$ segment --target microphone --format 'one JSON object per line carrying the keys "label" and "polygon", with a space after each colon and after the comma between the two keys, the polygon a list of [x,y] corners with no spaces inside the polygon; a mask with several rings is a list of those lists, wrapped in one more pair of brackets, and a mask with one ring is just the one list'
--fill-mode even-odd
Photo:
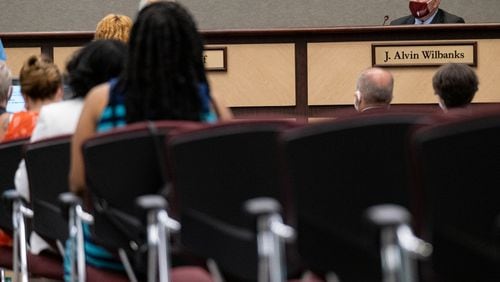
{"label": "microphone", "polygon": [[381,25],[385,26],[387,21],[388,21],[390,17],[388,16],[390,15],[385,15],[384,18],[383,24]]}

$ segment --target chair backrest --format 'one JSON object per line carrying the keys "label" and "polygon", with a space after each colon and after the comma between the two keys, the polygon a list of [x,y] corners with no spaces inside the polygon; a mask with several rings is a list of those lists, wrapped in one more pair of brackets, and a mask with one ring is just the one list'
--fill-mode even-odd
{"label": "chair backrest", "polygon": [[163,167],[164,162],[164,144],[166,136],[173,131],[193,129],[204,125],[200,123],[180,121],[158,121],[147,123],[147,122],[130,125],[124,128],[116,129],[107,133],[98,134],[85,142],[82,147],[85,166],[86,183],[90,198],[94,222],[92,229],[96,241],[103,245],[113,249],[120,248],[127,250],[133,250],[133,245],[144,242],[145,230],[136,210],[136,198],[142,195],[161,193],[165,183]]}
{"label": "chair backrest", "polygon": [[381,277],[379,253],[378,234],[374,228],[370,228],[364,219],[364,211],[372,205],[391,203],[408,207],[409,199],[409,162],[407,154],[407,139],[411,128],[420,124],[422,114],[370,114],[324,123],[320,123],[290,131],[284,135],[285,151],[293,193],[298,233],[298,247],[301,257],[309,268],[320,274],[335,272],[344,281],[380,281]]}
{"label": "chair backrest", "polygon": [[[29,139],[21,139],[2,143],[0,143],[0,198],[4,191],[11,189],[15,189],[14,180],[15,173],[17,169],[22,158],[23,147],[27,143]],[[0,210],[0,228],[5,230],[12,231],[12,220],[11,215],[8,210],[4,205],[2,200],[0,206],[2,207]]]}
{"label": "chair backrest", "polygon": [[42,140],[27,144],[25,151],[25,159],[29,182],[31,207],[34,213],[32,221],[33,230],[43,237],[49,239],[64,242],[68,236],[68,226],[62,215],[58,198],[59,194],[69,191],[68,184],[68,179],[70,159],[70,151],[71,135],[65,135]]}
{"label": "chair backrest", "polygon": [[430,237],[434,248],[432,264],[435,272],[451,281],[500,281],[500,172],[500,113],[470,116],[443,124],[421,129],[415,133],[414,144],[419,176],[416,182],[420,183],[421,193],[420,197],[423,201],[423,218],[424,234]]}
{"label": "chair backrest", "polygon": [[298,124],[286,121],[253,120],[223,123],[204,129],[174,136],[168,143],[169,160],[181,224],[181,238],[183,246],[200,256],[214,259],[225,275],[245,280],[257,280],[257,253],[255,220],[244,213],[243,204],[246,200],[257,197],[271,197],[280,200],[282,183],[279,174],[281,167],[279,155],[279,136],[282,130]]}

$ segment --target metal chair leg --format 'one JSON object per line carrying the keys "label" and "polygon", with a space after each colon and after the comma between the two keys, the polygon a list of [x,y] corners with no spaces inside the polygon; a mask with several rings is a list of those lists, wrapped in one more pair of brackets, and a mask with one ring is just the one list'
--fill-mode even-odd
{"label": "metal chair leg", "polygon": [[257,240],[259,259],[259,272],[258,276],[259,282],[282,282],[286,280],[286,265],[284,261],[285,256],[284,245],[284,240],[290,240],[294,238],[295,234],[294,229],[284,224],[281,216],[279,213],[281,209],[280,205],[276,200],[269,198],[257,198],[245,202],[245,208],[248,213],[257,216]]}
{"label": "metal chair leg", "polygon": [[405,208],[395,205],[378,205],[368,209],[367,213],[368,217],[372,222],[381,227],[381,255],[383,278],[383,282],[413,282],[418,281],[418,276],[416,270],[416,263],[415,259],[423,259],[429,257],[432,252],[432,246],[428,243],[416,237],[409,226],[411,216]]}
{"label": "metal chair leg", "polygon": [[167,210],[167,202],[163,197],[156,195],[146,195],[138,198],[137,201],[138,205],[145,210],[148,211],[147,216],[148,225],[147,229],[148,235],[148,282],[155,282],[158,275],[160,282],[169,282],[170,280],[169,238],[170,232],[176,232],[180,230],[180,224],[176,221],[168,216]]}
{"label": "metal chair leg", "polygon": [[24,200],[17,190],[8,190],[4,192],[3,197],[12,204],[12,211],[13,235],[13,261],[14,281],[27,282],[29,275],[27,261],[26,227],[25,222],[25,218],[33,218],[33,211],[24,205]]}
{"label": "metal chair leg", "polygon": [[60,202],[63,204],[63,211],[67,212],[69,233],[69,239],[70,243],[68,247],[70,255],[70,265],[71,281],[86,282],[86,270],[83,228],[83,223],[89,224],[93,224],[93,217],[82,209],[80,198],[72,193],[68,192],[66,193],[62,193],[59,197]]}

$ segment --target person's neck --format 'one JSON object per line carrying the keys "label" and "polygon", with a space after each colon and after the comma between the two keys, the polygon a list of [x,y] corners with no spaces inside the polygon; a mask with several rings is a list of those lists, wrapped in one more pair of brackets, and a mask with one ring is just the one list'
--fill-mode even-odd
{"label": "person's neck", "polygon": [[362,112],[373,109],[383,108],[388,109],[390,105],[384,104],[369,104],[371,105],[362,106],[364,107],[360,108],[360,112]]}
{"label": "person's neck", "polygon": [[34,100],[29,98],[27,99],[26,100],[26,109],[29,111],[35,112],[39,112],[42,106],[54,102],[54,100],[52,99]]}

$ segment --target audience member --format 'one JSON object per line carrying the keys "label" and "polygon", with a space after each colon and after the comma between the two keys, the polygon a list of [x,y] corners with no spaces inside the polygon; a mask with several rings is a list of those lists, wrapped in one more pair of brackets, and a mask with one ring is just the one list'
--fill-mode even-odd
{"label": "audience member", "polygon": [[124,42],[128,42],[130,33],[130,30],[132,26],[132,21],[130,17],[124,15],[116,14],[108,14],[98,23],[96,29],[94,38],[95,40],[108,39],[112,39],[119,40]]}
{"label": "audience member", "polygon": [[[76,127],[83,105],[83,100],[91,88],[108,80],[119,75],[122,70],[126,56],[127,51],[127,47],[124,43],[114,40],[98,40],[90,43],[75,53],[66,66],[68,78],[68,83],[72,90],[74,96],[69,100],[44,106],[40,111],[39,117],[30,140],[32,142],[49,137],[73,133]],[[29,201],[29,186],[26,168],[24,159],[20,164],[15,176],[15,184],[16,188],[25,199]],[[46,243],[43,239],[33,232],[30,237],[30,248],[31,253],[37,254],[43,250],[50,249],[50,245]]]}
{"label": "audience member", "polygon": [[[10,95],[11,83],[11,75],[10,71],[4,63],[0,61],[0,124],[3,128],[3,124],[8,122],[8,118],[9,114],[6,111],[6,105]],[[0,246],[11,245],[11,238],[0,229]],[[4,137],[0,134],[0,140]]]}
{"label": "audience member", "polygon": [[[147,120],[188,120],[210,122],[226,117],[215,113],[202,59],[203,45],[194,20],[185,8],[174,2],[162,2],[149,5],[139,12],[137,19],[132,28],[129,46],[129,56],[122,76],[93,89],[86,98],[80,119],[73,138],[71,156],[70,189],[80,194],[85,191],[84,167],[80,148],[83,142],[97,132],[101,132],[135,122]],[[99,252],[94,252],[90,262],[97,266],[118,269],[122,268],[120,263],[112,264],[109,259],[113,255],[101,248]],[[86,244],[92,244],[90,234],[85,232]]]}
{"label": "audience member", "polygon": [[1,40],[0,41],[0,61],[6,61],[7,58],[5,52],[3,44]]}
{"label": "audience member", "polygon": [[[5,128],[8,124],[8,118],[10,115],[6,112],[7,103],[10,98],[11,92],[11,88],[12,80],[10,71],[4,62],[0,62],[0,126]],[[0,136],[0,140],[4,139],[3,138],[3,132]]]}
{"label": "audience member", "polygon": [[24,98],[26,111],[17,112],[9,115],[9,122],[4,126],[0,128],[0,136],[4,133],[3,141],[30,137],[36,123],[40,110],[42,106],[62,99],[63,92],[62,89],[62,79],[59,71],[57,67],[51,60],[44,56],[31,56],[23,65],[20,72],[20,76],[21,92]]}
{"label": "audience member", "polygon": [[465,23],[464,19],[458,16],[449,13],[439,8],[441,0],[409,0],[409,7],[411,15],[399,18],[391,22],[391,25],[404,25],[433,24],[456,23]]}
{"label": "audience member", "polygon": [[453,108],[463,108],[470,104],[474,96],[478,89],[478,77],[472,68],[465,64],[450,63],[442,66],[438,69],[433,78],[433,88],[439,100],[439,104],[444,111]]}
{"label": "audience member", "polygon": [[378,68],[369,68],[361,73],[357,81],[357,88],[355,94],[354,106],[358,112],[362,112],[380,110],[384,111],[389,108],[393,97],[393,85],[394,83],[392,74],[384,69]]}

